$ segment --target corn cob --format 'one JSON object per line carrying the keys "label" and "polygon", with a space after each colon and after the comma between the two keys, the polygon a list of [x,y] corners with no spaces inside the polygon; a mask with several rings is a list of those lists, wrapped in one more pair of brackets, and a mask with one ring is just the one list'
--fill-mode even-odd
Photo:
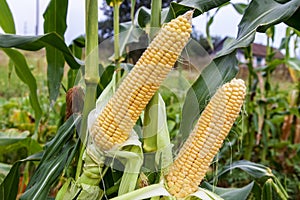
{"label": "corn cob", "polygon": [[166,176],[167,183],[166,187],[172,195],[178,198],[183,198],[196,191],[210,165],[210,164],[222,145],[223,141],[230,130],[240,111],[245,95],[245,89],[244,81],[240,79],[234,79],[230,82],[225,84],[219,88],[203,112],[194,129],[183,146],[174,162],[170,168],[169,172]]}
{"label": "corn cob", "polygon": [[102,112],[98,117],[92,128],[91,135],[98,148],[102,150],[108,150],[117,144],[121,144],[128,139],[131,131],[139,116],[151,98],[158,89],[163,80],[164,80],[176,61],[182,50],[189,39],[192,28],[191,27],[191,21],[193,12],[191,10],[185,14],[178,17],[170,22],[165,24],[138,61],[134,67],[121,84]]}

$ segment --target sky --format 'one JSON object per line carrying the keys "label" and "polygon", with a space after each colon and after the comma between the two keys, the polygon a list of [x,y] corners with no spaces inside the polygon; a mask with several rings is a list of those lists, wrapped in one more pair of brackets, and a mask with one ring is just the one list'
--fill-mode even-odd
{"label": "sky", "polygon": [[[7,0],[13,15],[15,21],[17,34],[26,35],[35,35],[36,17],[36,0]],[[236,37],[238,29],[237,27],[239,22],[241,19],[241,15],[237,13],[231,5],[229,5],[219,10],[217,14],[211,27],[210,31],[212,36],[219,36],[224,37],[228,36],[232,37]],[[85,26],[84,4],[84,0],[70,0],[69,5],[67,19],[67,23],[68,27],[65,36],[67,44],[69,43],[78,36],[84,34]],[[43,34],[43,14],[50,0],[39,0],[39,34]],[[193,22],[197,31],[198,31],[205,35],[205,25],[208,18],[205,14],[194,19]],[[276,26],[276,32],[274,46],[279,47],[282,38],[285,34],[285,24],[280,24]],[[265,34],[258,33],[255,38],[255,42],[263,44],[266,44],[266,39]],[[230,2],[235,3],[240,2],[245,3],[248,1],[246,0],[233,0]],[[99,8],[99,19],[104,18]],[[99,2],[99,7],[102,6],[102,0],[98,0]]]}

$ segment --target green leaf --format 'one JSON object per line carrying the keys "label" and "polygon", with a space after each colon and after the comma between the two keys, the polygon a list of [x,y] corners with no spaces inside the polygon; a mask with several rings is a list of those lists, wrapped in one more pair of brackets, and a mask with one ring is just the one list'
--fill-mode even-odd
{"label": "green leaf", "polygon": [[1,184],[9,172],[12,166],[12,165],[7,164],[3,163],[0,163],[0,184]]}
{"label": "green leaf", "polygon": [[127,44],[135,42],[139,42],[139,40],[140,36],[144,33],[143,30],[137,27],[130,22],[127,22],[120,24],[120,32],[119,36],[120,44],[120,52],[121,54],[125,53],[125,48]]}
{"label": "green leaf", "polygon": [[30,199],[34,200],[41,199],[46,199],[52,184],[57,181],[58,176],[61,175],[62,172],[65,166],[67,160],[70,153],[73,149],[74,145],[73,146],[71,142],[68,142],[64,147],[59,155],[52,158],[46,161],[44,161],[42,167],[40,164],[39,169],[39,170],[35,172],[34,176],[31,178],[27,188],[25,192],[20,199]]}
{"label": "green leaf", "polygon": [[287,61],[288,66],[293,69],[299,71],[300,71],[300,60],[296,58],[289,58]]}
{"label": "green leaf", "polygon": [[99,94],[103,91],[110,82],[111,81],[115,70],[115,66],[111,65],[107,66],[104,70],[102,66],[98,68],[102,70],[99,72],[100,77],[100,81],[98,85],[98,88]]}
{"label": "green leaf", "polygon": [[21,133],[18,131],[13,129],[5,132],[0,132],[0,152],[7,152],[16,151],[21,148],[25,147],[28,150],[29,154],[35,153],[41,151],[42,149],[41,145],[34,139],[31,138],[28,131],[26,131]]}
{"label": "green leaf", "polygon": [[237,65],[238,63],[234,53],[232,53],[227,56],[216,58],[202,71],[199,77],[189,90],[187,93],[186,99],[184,103],[182,114],[182,122],[180,127],[180,131],[182,135],[183,139],[187,138],[190,132],[193,128],[194,121],[197,121],[200,114],[204,109],[207,104],[209,99],[213,96],[216,91],[218,87],[234,78],[238,70]]}
{"label": "green leaf", "polygon": [[74,69],[78,69],[80,66],[84,64],[82,61],[73,56],[72,52],[70,50],[67,46],[62,38],[56,33],[52,32],[41,36],[22,36],[6,34],[0,34],[0,47],[5,48],[12,48],[12,47],[25,50],[34,51],[38,50],[46,46],[51,46],[59,50],[63,53],[65,59],[69,66]]}
{"label": "green leaf", "polygon": [[0,0],[0,26],[3,30],[6,33],[15,34],[16,30],[15,31],[15,26],[13,16],[9,7],[6,1],[7,0]]}
{"label": "green leaf", "polygon": [[[25,131],[20,133],[20,132],[16,130],[17,131],[12,131],[0,132],[0,149],[1,149],[5,146],[7,146],[16,143],[25,139],[29,136],[29,132]],[[1,152],[3,152],[2,150]]]}
{"label": "green leaf", "polygon": [[79,123],[80,119],[80,117],[78,117],[74,119],[74,116],[71,116],[58,130],[55,137],[48,143],[47,143],[45,147],[46,149],[41,162],[40,165],[42,164],[42,161],[47,160],[52,157],[58,154],[63,147],[63,146],[70,137],[72,137],[73,131],[75,127],[75,125]]}
{"label": "green leaf", "polygon": [[[159,93],[158,103],[158,107],[157,116],[158,120],[157,135],[157,151],[155,157],[157,167],[158,166],[162,169],[162,173],[164,173],[164,171],[173,161],[172,153],[172,149],[173,145],[171,144],[169,131],[168,130],[167,119],[166,108],[165,103],[161,95]],[[160,167],[159,165],[160,162]]]}
{"label": "green leaf", "polygon": [[277,177],[274,177],[272,181],[272,186],[274,190],[274,192],[276,192],[279,197],[283,200],[285,200],[289,199],[288,193],[287,192],[284,187],[283,187],[281,183]]}
{"label": "green leaf", "polygon": [[42,158],[35,172],[31,178],[29,183],[25,192],[20,199],[46,199],[49,192],[51,186],[57,179],[61,174],[64,168],[70,161],[70,155],[74,156],[74,152],[75,144],[71,139],[73,135],[75,126],[79,121],[80,117],[73,119],[72,115],[59,129],[55,137],[47,144]]}
{"label": "green leaf", "polygon": [[60,85],[63,77],[64,69],[64,65],[65,61],[62,53],[58,50],[52,47],[46,47],[46,56],[48,65],[47,70],[47,80],[49,93],[50,103],[53,106],[57,98],[60,91]]}
{"label": "green leaf", "polygon": [[300,25],[299,21],[300,17],[300,7],[298,7],[297,11],[288,19],[284,22],[288,25],[298,30],[299,32],[300,30]]}
{"label": "green leaf", "polygon": [[248,5],[249,4],[239,3],[231,3],[231,4],[236,11],[240,14],[242,15],[247,7]]}
{"label": "green leaf", "polygon": [[18,188],[20,173],[19,168],[22,163],[23,162],[18,162],[14,164],[7,176],[2,183],[0,187],[0,195],[1,199],[5,200],[16,199],[16,198],[18,192]]}
{"label": "green leaf", "polygon": [[41,156],[41,154],[40,153],[29,156],[25,159],[17,161],[11,168],[9,172],[0,186],[0,196],[2,200],[9,200],[16,199],[17,194],[18,192],[18,188],[20,173],[20,168],[19,170],[20,165],[24,162],[31,161],[36,161],[40,160]]}
{"label": "green leaf", "polygon": [[[221,197],[216,194],[215,193],[203,188],[199,188],[197,189],[199,190],[189,196],[193,196],[198,198],[196,199],[207,200],[224,200]],[[191,199],[191,200],[195,198],[189,198],[187,199]]]}
{"label": "green leaf", "polygon": [[232,171],[233,169],[237,169],[237,168],[242,170],[248,174],[256,179],[259,179],[263,177],[272,177],[274,176],[272,173],[271,169],[260,164],[257,164],[249,161],[243,160],[239,161],[237,161],[232,163],[231,165],[224,167],[224,169],[216,176],[219,177],[220,177],[226,173]]}
{"label": "green leaf", "polygon": [[68,0],[51,0],[46,10],[43,15],[44,19],[44,29],[45,33],[54,32],[55,32],[61,36],[63,37],[67,27],[66,20],[68,5]]}
{"label": "green leaf", "polygon": [[[85,38],[82,36],[80,36],[78,37],[72,41],[72,42],[69,46],[69,50],[70,48],[73,54],[76,58],[81,59],[82,57],[82,53],[83,49],[85,46]],[[67,89],[69,89],[73,87],[78,74],[78,69],[71,69],[73,68],[69,69],[67,77],[69,77],[68,78],[67,85],[68,83]]]}
{"label": "green leaf", "polygon": [[180,15],[181,15],[190,10],[196,9],[194,15],[195,17],[214,8],[218,7],[230,1],[228,0],[184,0],[179,3],[172,2],[170,5],[168,13],[166,16],[167,17],[163,20],[166,22],[168,22]]}
{"label": "green leaf", "polygon": [[161,120],[166,120],[164,119],[159,119],[160,117],[158,113],[160,108],[159,107],[158,102],[160,94],[156,92],[150,101],[147,105],[145,109],[143,124],[143,149],[145,153],[153,152],[157,151],[157,135],[161,126],[159,126],[159,122],[161,122]]}
{"label": "green leaf", "polygon": [[226,55],[238,48],[246,47],[250,45],[253,41],[255,36],[256,31],[264,32],[271,26],[279,23],[284,21],[293,15],[293,14],[300,5],[300,0],[292,0],[284,4],[281,4],[274,1],[266,1],[262,5],[260,0],[252,0],[246,10],[240,23],[237,38],[229,43],[219,52],[217,56],[221,56]]}
{"label": "green leaf", "polygon": [[148,169],[159,169],[159,170],[167,168],[173,161],[172,156],[172,145],[170,141],[170,135],[168,130],[165,103],[163,99],[159,93],[155,93],[151,100],[148,104],[145,110],[144,116],[143,129],[143,146],[144,152],[148,153],[145,161],[144,166]]}
{"label": "green leaf", "polygon": [[141,7],[137,10],[136,18],[137,16],[137,22],[138,24],[141,28],[145,28],[150,22],[151,14],[151,10],[143,6]]}
{"label": "green leaf", "polygon": [[[62,52],[55,48],[51,46],[46,46],[46,56],[48,65],[47,70],[47,80],[49,93],[49,97],[51,105],[54,104],[59,93],[60,83],[61,83],[64,71],[64,63],[65,61]],[[67,27],[66,22],[67,11],[68,5],[68,0],[51,0],[44,14],[44,32],[47,33],[51,32],[55,32],[63,38]]]}
{"label": "green leaf", "polygon": [[214,186],[206,182],[203,182],[202,186],[205,188],[206,188],[215,193],[225,200],[239,199],[240,200],[246,200],[252,190],[254,183],[255,182],[252,182],[241,188],[222,188]]}
{"label": "green leaf", "polygon": [[42,115],[42,111],[39,102],[37,95],[37,87],[36,80],[32,73],[31,72],[23,54],[22,54],[16,50],[12,49],[3,49],[3,50],[10,58],[14,64],[16,73],[17,75],[21,80],[23,82],[29,87],[30,93],[29,97],[30,103],[32,107],[34,110],[36,127],[38,125]]}
{"label": "green leaf", "polygon": [[124,162],[124,172],[122,176],[121,181],[118,192],[118,196],[119,195],[125,194],[134,190],[137,184],[139,173],[143,164],[143,154],[141,145],[137,146],[132,146],[130,147],[130,151],[126,152],[124,150],[116,153],[115,156]]}
{"label": "green leaf", "polygon": [[82,57],[82,51],[85,46],[85,38],[82,36],[80,36],[78,37],[72,41],[72,42],[69,46],[69,47],[71,50],[73,54],[76,58],[81,59]]}

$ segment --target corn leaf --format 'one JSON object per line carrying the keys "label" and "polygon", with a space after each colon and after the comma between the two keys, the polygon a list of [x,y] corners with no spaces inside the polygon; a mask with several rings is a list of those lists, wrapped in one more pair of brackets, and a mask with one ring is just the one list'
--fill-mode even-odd
{"label": "corn leaf", "polygon": [[219,52],[217,56],[223,56],[228,54],[232,52],[238,48],[247,47],[253,42],[256,32],[264,32],[271,26],[285,21],[292,16],[300,5],[300,0],[292,0],[287,2],[283,4],[275,1],[267,1],[262,4],[260,0],[253,0],[246,9],[242,19],[239,25],[239,29],[238,33],[237,38],[229,43]]}
{"label": "corn leaf", "polygon": [[37,87],[36,80],[32,73],[31,72],[23,54],[22,54],[16,50],[12,49],[3,49],[3,50],[9,57],[13,63],[15,68],[16,73],[17,75],[21,80],[23,82],[29,87],[30,93],[29,97],[31,106],[34,110],[35,116],[36,130],[37,132],[37,127],[40,121],[42,115],[42,111],[37,95]]}
{"label": "corn leaf", "polygon": [[154,184],[141,188],[125,194],[119,196],[111,199],[112,200],[125,200],[129,199],[139,200],[146,199],[151,197],[162,196],[171,196],[164,186],[163,183],[157,183],[159,184]]}
{"label": "corn leaf", "polygon": [[263,177],[272,177],[274,176],[270,168],[266,167],[263,165],[254,163],[249,161],[243,160],[239,161],[237,161],[232,163],[231,165],[227,166],[219,173],[218,173],[216,178],[218,178],[225,174],[226,173],[232,171],[233,169],[237,169],[237,168],[242,170],[248,174],[256,179],[259,179]]}
{"label": "corn leaf", "polygon": [[[199,199],[212,200],[223,200],[223,198],[222,198],[213,192],[210,191],[203,188],[198,188],[198,191],[190,195],[191,196],[198,197]],[[185,198],[188,199],[190,198]]]}
{"label": "corn leaf", "polygon": [[300,7],[298,7],[297,11],[287,20],[285,22],[287,25],[292,27],[298,30],[299,32],[300,30],[300,25],[299,21],[300,17]]}
{"label": "corn leaf", "polygon": [[137,184],[137,181],[141,167],[143,163],[143,155],[141,145],[138,146],[133,146],[130,148],[130,152],[126,152],[126,154],[122,155],[125,151],[121,151],[116,153],[115,154],[116,157],[123,160],[124,166],[124,171],[119,188],[118,195],[120,195],[125,194],[134,190]]}
{"label": "corn leaf", "polygon": [[287,61],[287,63],[288,67],[289,67],[299,72],[300,72],[300,60],[296,58],[289,58]]}
{"label": "corn leaf", "polygon": [[16,151],[21,148],[25,148],[24,147],[28,150],[29,155],[30,154],[36,153],[42,150],[42,148],[40,144],[34,139],[31,138],[29,134],[29,132],[25,132],[21,133],[17,131],[9,131],[4,132],[0,132],[0,152],[7,152]]}
{"label": "corn leaf", "polygon": [[151,14],[151,10],[143,6],[141,7],[137,10],[136,16],[136,20],[139,26],[139,27],[143,28],[147,28],[146,27],[150,22]]}
{"label": "corn leaf", "polygon": [[236,11],[240,14],[242,15],[243,14],[245,10],[248,5],[243,3],[231,3],[231,4]]}
{"label": "corn leaf", "polygon": [[252,182],[241,188],[222,188],[214,186],[206,182],[204,182],[201,186],[208,189],[208,190],[212,191],[221,197],[222,199],[227,200],[237,199],[242,200],[246,200],[252,190],[253,186],[254,186],[254,182]]}
{"label": "corn leaf", "polygon": [[130,22],[125,22],[120,24],[120,32],[119,36],[120,40],[120,52],[121,54],[125,53],[125,48],[127,44],[135,42],[139,42],[139,37],[143,34],[143,30],[134,25]]}
{"label": "corn leaf", "polygon": [[16,32],[15,27],[13,16],[9,7],[6,0],[0,0],[0,26],[3,30],[3,31],[7,33],[14,34]]}
{"label": "corn leaf", "polygon": [[41,158],[41,153],[37,153],[37,154],[32,155],[22,160],[17,161],[11,168],[9,172],[0,186],[0,198],[3,200],[7,200],[16,199],[18,191],[18,187],[20,174],[20,170],[19,168],[22,163],[29,161],[39,161]]}
{"label": "corn leaf", "polygon": [[24,50],[35,51],[40,49],[46,46],[51,46],[57,49],[62,52],[66,61],[69,65],[70,67],[74,69],[78,69],[80,66],[84,64],[82,61],[73,56],[72,52],[70,50],[67,46],[62,38],[56,33],[52,32],[44,35],[38,36],[24,36],[5,34],[0,34],[0,47],[5,48],[12,48],[12,47]]}
{"label": "corn leaf", "polygon": [[38,169],[30,180],[30,181],[25,192],[21,197],[20,199],[30,199],[35,200],[42,199],[46,199],[50,190],[51,185],[56,182],[58,177],[60,176],[64,168],[69,155],[72,150],[74,146],[72,142],[69,141],[68,143],[64,145],[64,147],[59,155],[43,161],[42,164],[40,164]]}
{"label": "corn leaf", "polygon": [[56,135],[50,142],[46,144],[44,153],[40,162],[35,172],[31,178],[26,190],[20,199],[46,199],[49,192],[51,186],[57,179],[61,174],[66,165],[72,160],[72,156],[74,156],[74,148],[76,147],[74,143],[71,139],[73,135],[75,126],[80,120],[80,116],[74,119],[72,115],[59,129]]}
{"label": "corn leaf", "polygon": [[4,180],[7,175],[12,167],[13,166],[5,163],[0,163],[0,186],[1,184]]}
{"label": "corn leaf", "polygon": [[197,16],[212,9],[220,6],[224,4],[229,2],[229,0],[184,0],[179,3],[172,2],[170,5],[169,11],[164,20],[164,22],[168,22],[180,15],[188,11],[189,10],[195,9],[194,16]]}
{"label": "corn leaf", "polygon": [[[63,75],[64,71],[64,66],[65,60],[62,52],[54,47],[50,46],[46,46],[46,55],[48,67],[47,68],[47,79],[49,94],[50,104],[52,105],[54,104],[59,93],[59,90]],[[44,14],[44,32],[47,33],[51,32],[55,32],[63,38],[67,27],[66,22],[67,11],[68,5],[68,0],[51,0]]]}

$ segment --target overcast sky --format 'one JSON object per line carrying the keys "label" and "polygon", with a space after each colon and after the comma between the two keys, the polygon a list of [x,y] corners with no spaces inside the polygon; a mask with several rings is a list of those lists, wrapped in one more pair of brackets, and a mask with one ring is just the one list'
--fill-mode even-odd
{"label": "overcast sky", "polygon": [[[8,3],[12,11],[16,26],[17,34],[28,35],[33,35],[35,32],[35,27],[36,21],[35,17],[36,9],[36,0],[7,0]],[[235,11],[231,5],[221,8],[216,16],[214,21],[211,27],[211,34],[221,36],[223,37],[228,36],[235,37],[237,33],[237,26],[242,16]],[[85,22],[84,19],[84,0],[69,0],[69,5],[67,23],[68,27],[65,35],[67,43],[68,43],[78,36],[84,33]],[[43,14],[50,0],[39,0],[39,34],[43,34]],[[203,15],[193,20],[193,23],[198,31],[205,35],[205,26],[207,19],[206,15]],[[281,39],[285,34],[285,24],[281,24],[276,26],[276,37],[274,46],[277,47],[279,46]],[[254,42],[266,44],[266,38],[264,34],[257,34]],[[247,0],[232,0],[233,3],[240,2],[247,2]],[[102,4],[102,0],[99,0],[99,6],[103,5]],[[103,16],[100,10],[99,19]]]}

